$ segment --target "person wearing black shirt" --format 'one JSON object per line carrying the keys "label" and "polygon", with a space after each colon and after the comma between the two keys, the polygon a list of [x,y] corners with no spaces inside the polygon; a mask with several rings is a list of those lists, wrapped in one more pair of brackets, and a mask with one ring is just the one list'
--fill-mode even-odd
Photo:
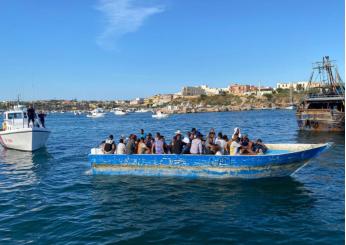
{"label": "person wearing black shirt", "polygon": [[31,104],[27,111],[28,121],[28,128],[31,120],[32,122],[32,124],[34,128],[35,116],[36,118],[35,110]]}
{"label": "person wearing black shirt", "polygon": [[46,114],[45,114],[41,111],[38,115],[38,117],[43,128],[44,127],[45,129],[45,118]]}
{"label": "person wearing black shirt", "polygon": [[103,148],[103,152],[106,154],[114,154],[114,153],[116,149],[116,147],[113,139],[113,135],[110,135],[105,141],[104,147]]}
{"label": "person wearing black shirt", "polygon": [[181,154],[183,149],[184,144],[181,138],[181,135],[179,134],[177,134],[174,138],[172,142],[171,148],[171,152],[174,154]]}

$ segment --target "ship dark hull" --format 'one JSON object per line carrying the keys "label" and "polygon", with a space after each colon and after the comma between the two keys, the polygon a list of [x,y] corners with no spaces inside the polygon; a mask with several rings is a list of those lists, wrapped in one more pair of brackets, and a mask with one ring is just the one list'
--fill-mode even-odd
{"label": "ship dark hull", "polygon": [[297,120],[298,126],[300,130],[313,131],[324,131],[337,132],[341,132],[345,131],[345,116],[343,112],[331,110],[323,109],[306,109],[297,112],[296,117],[297,115]]}

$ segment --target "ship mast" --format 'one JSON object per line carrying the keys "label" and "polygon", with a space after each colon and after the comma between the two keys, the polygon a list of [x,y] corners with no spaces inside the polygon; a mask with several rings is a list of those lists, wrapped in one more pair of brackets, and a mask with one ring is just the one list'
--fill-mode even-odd
{"label": "ship mast", "polygon": [[[315,88],[320,90],[319,92],[327,96],[334,95],[345,96],[344,89],[344,84],[339,74],[335,65],[334,66],[334,61],[329,60],[329,56],[324,56],[322,62],[317,62],[313,64],[313,71],[310,77],[309,82],[307,88],[308,92],[311,88]],[[320,83],[316,87],[316,82]],[[314,72],[318,70],[318,73]]]}

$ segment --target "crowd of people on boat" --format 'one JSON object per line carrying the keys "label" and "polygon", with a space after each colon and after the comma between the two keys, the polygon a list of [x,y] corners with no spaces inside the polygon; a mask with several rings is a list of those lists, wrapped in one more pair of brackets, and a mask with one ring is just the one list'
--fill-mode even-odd
{"label": "crowd of people on boat", "polygon": [[249,138],[247,134],[241,134],[241,130],[239,128],[235,128],[231,138],[221,132],[216,134],[215,129],[211,128],[209,132],[205,137],[197,128],[193,128],[184,135],[179,129],[168,144],[165,136],[158,132],[154,135],[147,133],[141,128],[139,135],[131,134],[127,137],[122,136],[116,144],[113,134],[101,143],[100,147],[104,154],[198,154],[221,155],[247,155],[266,154],[267,148],[260,138],[252,142]]}

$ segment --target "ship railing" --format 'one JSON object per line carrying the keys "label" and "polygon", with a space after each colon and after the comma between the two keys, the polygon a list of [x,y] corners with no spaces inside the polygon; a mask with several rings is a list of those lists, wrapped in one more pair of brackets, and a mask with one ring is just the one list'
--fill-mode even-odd
{"label": "ship railing", "polygon": [[330,111],[337,112],[341,112],[341,111],[334,109],[313,109],[299,108],[297,111],[297,113],[302,112],[310,113],[311,111],[311,113],[320,112],[332,112]]}
{"label": "ship railing", "polygon": [[338,94],[329,95],[321,94],[310,94],[306,96],[309,98],[323,98],[321,97],[326,98],[340,97],[344,97],[344,95]]}

